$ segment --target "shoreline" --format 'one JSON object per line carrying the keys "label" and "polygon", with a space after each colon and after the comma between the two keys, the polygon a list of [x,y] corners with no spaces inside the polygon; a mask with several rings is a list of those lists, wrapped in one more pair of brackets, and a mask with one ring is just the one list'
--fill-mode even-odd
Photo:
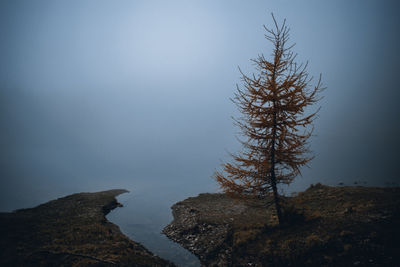
{"label": "shoreline", "polygon": [[[126,194],[116,197],[118,201],[123,204],[124,208],[114,210],[107,215],[107,219],[120,227],[121,231],[127,236],[133,240],[140,243],[157,256],[172,262],[177,266],[188,267],[200,267],[200,260],[192,253],[167,237],[162,231],[165,226],[170,223],[173,218],[169,208],[177,201],[165,201],[165,198],[159,194],[156,200],[151,194],[146,196],[135,194]],[[184,197],[176,199],[184,199]]]}
{"label": "shoreline", "polygon": [[61,263],[74,266],[85,266],[99,264],[103,266],[127,266],[133,264],[140,266],[174,266],[174,264],[155,255],[140,244],[130,239],[121,232],[119,227],[107,220],[106,215],[112,210],[123,205],[117,202],[116,196],[128,192],[123,188],[93,193],[78,193],[59,198],[37,206],[33,208],[19,209],[13,212],[0,212],[0,233],[1,237],[0,246],[0,265],[5,266],[49,266]]}
{"label": "shoreline", "polygon": [[400,187],[379,188],[375,187],[338,187],[316,184],[295,196],[284,198],[286,212],[289,224],[280,229],[277,225],[277,219],[274,209],[258,199],[233,199],[224,194],[201,194],[196,197],[191,197],[172,205],[173,221],[162,231],[171,239],[197,255],[203,265],[208,266],[355,266],[397,266],[400,262],[400,229]]}

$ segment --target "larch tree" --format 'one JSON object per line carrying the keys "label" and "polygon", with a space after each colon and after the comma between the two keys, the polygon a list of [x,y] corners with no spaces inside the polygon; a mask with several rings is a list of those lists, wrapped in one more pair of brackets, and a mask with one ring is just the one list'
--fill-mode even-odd
{"label": "larch tree", "polygon": [[272,195],[272,203],[275,207],[280,226],[283,222],[281,197],[278,192],[278,184],[289,184],[301,173],[300,168],[308,163],[313,157],[309,148],[308,140],[313,131],[312,124],[319,109],[310,112],[308,107],[319,100],[318,93],[322,90],[321,75],[314,86],[310,85],[312,80],[307,71],[307,64],[299,64],[295,63],[296,55],[292,51],[293,45],[288,45],[289,35],[289,29],[286,25],[286,19],[279,27],[273,15],[274,27],[270,29],[264,26],[266,31],[265,38],[273,44],[272,58],[268,60],[262,54],[253,60],[258,73],[248,76],[241,72],[244,89],[238,87],[235,96],[232,100],[237,106],[242,116],[233,120],[240,129],[244,138],[239,139],[244,150],[237,154],[232,154],[233,163],[223,163],[223,171],[216,171],[214,177],[224,192],[238,196],[244,196],[255,195],[262,198]]}

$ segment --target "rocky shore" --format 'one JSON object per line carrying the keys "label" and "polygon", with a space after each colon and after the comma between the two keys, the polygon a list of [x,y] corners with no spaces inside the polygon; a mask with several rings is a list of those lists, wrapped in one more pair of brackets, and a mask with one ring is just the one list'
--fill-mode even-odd
{"label": "rocky shore", "polygon": [[30,209],[23,209],[8,213],[0,213],[0,266],[174,266],[173,264],[154,255],[141,245],[131,240],[122,234],[118,226],[114,225],[106,219],[105,215],[115,208],[121,205],[116,201],[115,196],[129,191],[123,190],[111,190],[95,193],[80,193],[57,199]]}
{"label": "rocky shore", "polygon": [[177,203],[172,208],[174,219],[163,231],[171,239],[179,243],[199,257],[203,265],[208,266],[400,266],[400,188],[346,187],[332,187],[318,184],[299,194],[283,199],[287,224],[280,228],[277,225],[277,219],[274,211],[268,200],[250,199],[233,199],[223,194],[202,194]]}

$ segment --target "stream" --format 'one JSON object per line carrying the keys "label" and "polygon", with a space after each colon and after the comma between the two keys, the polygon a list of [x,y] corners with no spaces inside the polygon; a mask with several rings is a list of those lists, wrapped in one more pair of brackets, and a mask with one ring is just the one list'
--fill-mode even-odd
{"label": "stream", "polygon": [[108,220],[119,226],[122,232],[131,239],[142,244],[149,250],[162,258],[169,260],[178,266],[197,267],[201,266],[200,262],[196,256],[178,244],[170,240],[162,233],[162,229],[173,219],[170,207],[176,202],[176,197],[169,196],[167,193],[157,192],[154,197],[150,197],[151,194],[132,192],[121,195],[117,197],[118,202],[124,206],[113,210],[106,216]]}

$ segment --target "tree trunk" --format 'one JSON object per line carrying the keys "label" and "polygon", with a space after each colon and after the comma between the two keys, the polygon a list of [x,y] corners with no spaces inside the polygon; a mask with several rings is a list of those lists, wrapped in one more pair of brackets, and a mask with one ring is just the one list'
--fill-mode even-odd
{"label": "tree trunk", "polygon": [[[271,158],[271,166],[270,170],[271,180],[271,184],[273,191],[273,197],[277,214],[279,227],[283,226],[282,225],[282,218],[281,207],[279,201],[279,197],[277,189],[277,185],[275,171],[275,149],[277,130],[277,121],[276,92],[276,82],[275,84],[276,74],[277,59],[275,56],[274,65],[272,76],[272,80],[275,88],[274,89],[274,97],[272,101],[273,107],[273,126],[272,133]],[[279,46],[277,46],[277,50],[279,50]]]}
{"label": "tree trunk", "polygon": [[282,219],[282,214],[281,207],[279,199],[279,196],[277,190],[276,180],[275,176],[275,172],[273,171],[271,174],[271,183],[273,190],[273,195],[275,206],[275,207],[277,214],[279,227],[281,227],[283,222]]}
{"label": "tree trunk", "polygon": [[[273,116],[273,120],[274,124],[272,140],[271,155],[271,167],[270,171],[271,179],[271,184],[273,191],[273,197],[277,214],[279,226],[280,228],[282,225],[282,218],[281,207],[279,201],[279,197],[277,189],[276,177],[275,172],[275,157],[276,127],[276,113],[274,112]],[[274,108],[275,106],[275,101],[274,103]]]}
{"label": "tree trunk", "polygon": [[273,197],[277,214],[279,227],[283,226],[282,225],[282,218],[281,207],[279,201],[279,197],[277,189],[276,177],[275,172],[275,148],[276,138],[277,126],[277,122],[276,115],[277,117],[276,110],[276,104],[274,99],[273,101],[274,112],[273,115],[273,131],[272,135],[271,158],[271,167],[270,171],[271,179],[271,184],[273,191]]}

